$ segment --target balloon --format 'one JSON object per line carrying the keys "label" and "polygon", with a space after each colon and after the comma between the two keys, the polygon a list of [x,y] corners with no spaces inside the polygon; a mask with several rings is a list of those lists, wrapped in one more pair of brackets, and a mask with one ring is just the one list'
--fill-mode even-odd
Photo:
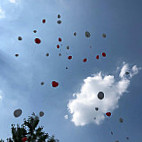
{"label": "balloon", "polygon": [[69,50],[69,46],[65,47]]}
{"label": "balloon", "polygon": [[18,55],[20,54],[15,54],[16,57],[20,56]]}
{"label": "balloon", "polygon": [[113,135],[113,132],[111,130],[111,135]]}
{"label": "balloon", "polygon": [[104,97],[104,93],[103,92],[100,92],[98,93],[98,97],[101,101]]}
{"label": "balloon", "polygon": [[104,32],[102,35],[103,38],[106,38],[106,34]]}
{"label": "balloon", "polygon": [[22,113],[22,110],[20,109],[18,109],[14,111],[14,115],[15,117],[19,117]]}
{"label": "balloon", "polygon": [[125,72],[126,75],[129,75],[129,72]]}
{"label": "balloon", "polygon": [[41,82],[41,85],[44,85],[44,82]]}
{"label": "balloon", "polygon": [[86,30],[85,35],[88,39],[90,36],[91,36],[89,32],[87,31]]}
{"label": "balloon", "polygon": [[95,109],[97,112],[99,108],[97,107],[95,107]]}
{"label": "balloon", "polygon": [[49,56],[49,53],[46,53],[46,56]]}
{"label": "balloon", "polygon": [[19,35],[18,40],[22,40],[22,37],[20,36]]}
{"label": "balloon", "polygon": [[120,123],[123,123],[123,118],[121,118],[119,119]]}
{"label": "balloon", "polygon": [[35,30],[32,32],[36,33],[38,31]]}
{"label": "balloon", "polygon": [[76,34],[78,33],[74,32],[74,36],[76,36]]}
{"label": "balloon", "polygon": [[63,22],[60,20],[58,20],[57,23],[60,24]]}
{"label": "balloon", "polygon": [[40,117],[44,116],[44,112],[40,111],[39,116],[40,114]]}
{"label": "balloon", "polygon": [[60,18],[61,18],[61,15],[59,13],[57,17]]}

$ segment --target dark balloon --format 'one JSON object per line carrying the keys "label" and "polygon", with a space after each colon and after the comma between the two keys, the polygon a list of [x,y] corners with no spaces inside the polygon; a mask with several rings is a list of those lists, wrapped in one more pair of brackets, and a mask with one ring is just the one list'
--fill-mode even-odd
{"label": "dark balloon", "polygon": [[22,40],[22,37],[20,36],[19,35],[18,40]]}
{"label": "dark balloon", "polygon": [[46,53],[46,56],[49,56],[49,53]]}
{"label": "dark balloon", "polygon": [[85,33],[85,35],[88,39],[91,35],[87,30]]}
{"label": "dark balloon", "polygon": [[60,18],[61,18],[61,15],[59,13],[57,17]]}
{"label": "dark balloon", "polygon": [[123,121],[123,118],[121,118],[119,119],[120,123],[123,123],[124,119]]}
{"label": "dark balloon", "polygon": [[15,54],[16,57],[20,56],[18,55],[20,54]]}
{"label": "dark balloon", "polygon": [[60,24],[63,22],[60,20],[58,20],[57,23]]}
{"label": "dark balloon", "polygon": [[106,38],[106,34],[104,32],[102,35],[103,38]]}
{"label": "dark balloon", "polygon": [[76,34],[78,33],[74,32],[74,36],[76,36]]}
{"label": "dark balloon", "polygon": [[103,92],[100,92],[98,93],[98,97],[101,101],[104,97],[104,93]]}
{"label": "dark balloon", "polygon": [[41,85],[44,85],[44,82],[41,82]]}
{"label": "dark balloon", "polygon": [[36,33],[38,31],[35,30],[32,32]]}
{"label": "dark balloon", "polygon": [[65,47],[69,50],[69,46]]}
{"label": "dark balloon", "polygon": [[44,112],[40,111],[39,116],[40,114],[40,117],[44,116]]}
{"label": "dark balloon", "polygon": [[98,111],[100,109],[97,107],[95,107],[95,110]]}
{"label": "dark balloon", "polygon": [[124,74],[129,75],[129,72],[127,72]]}

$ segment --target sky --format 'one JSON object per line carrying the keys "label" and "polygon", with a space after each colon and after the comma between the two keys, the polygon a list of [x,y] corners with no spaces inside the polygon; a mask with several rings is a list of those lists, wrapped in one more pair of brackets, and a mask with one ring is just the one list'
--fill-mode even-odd
{"label": "sky", "polygon": [[[103,142],[142,142],[142,102],[141,88],[142,70],[142,42],[141,38],[142,28],[142,17],[141,0],[89,0],[35,0],[0,0],[0,92],[0,138],[5,139],[11,136],[11,124],[22,124],[24,118],[28,118],[34,111],[38,116],[40,111],[44,111],[44,116],[40,118],[40,126],[44,126],[44,130],[62,142]],[[22,109],[22,115],[16,118],[13,114],[16,109]],[[98,93],[104,92],[104,98],[99,100]],[[59,82],[57,87],[52,87],[52,81]],[[36,37],[41,40],[40,45],[35,42]],[[85,36],[86,31],[90,33],[90,37]],[[118,120],[123,117],[123,124]],[[62,21],[61,24],[57,24],[58,19]],[[105,38],[101,35],[104,33],[107,34]],[[111,117],[105,114],[111,112]],[[18,40],[19,35],[23,40]],[[72,60],[67,58],[72,55]],[[45,18],[45,23],[41,22]],[[60,37],[63,41],[58,41]],[[99,59],[95,59],[98,54]],[[98,111],[94,110],[98,106]],[[37,29],[36,33],[32,32]],[[45,56],[48,52],[49,56]],[[86,62],[82,61],[86,58]],[[40,84],[44,81],[44,85]],[[129,140],[125,139],[129,136]],[[60,13],[60,18],[57,17]],[[73,35],[76,31],[76,36]],[[20,56],[15,56],[16,53]],[[106,56],[103,56],[105,52]]]}

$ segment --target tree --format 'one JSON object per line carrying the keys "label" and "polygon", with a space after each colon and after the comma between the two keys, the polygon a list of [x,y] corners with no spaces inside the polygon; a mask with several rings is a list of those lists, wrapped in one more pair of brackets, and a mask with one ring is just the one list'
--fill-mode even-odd
{"label": "tree", "polygon": [[[53,134],[53,136],[49,136],[49,134],[42,131],[43,129],[44,128],[40,126],[37,128],[38,123],[39,125],[39,117],[37,116],[33,113],[32,116],[28,116],[30,117],[26,120],[27,119],[24,119],[24,123],[20,126],[19,127],[18,123],[16,128],[14,124],[11,125],[12,138],[8,138],[7,141],[8,142],[59,142],[59,140],[55,139]],[[1,138],[0,142],[4,142]]]}

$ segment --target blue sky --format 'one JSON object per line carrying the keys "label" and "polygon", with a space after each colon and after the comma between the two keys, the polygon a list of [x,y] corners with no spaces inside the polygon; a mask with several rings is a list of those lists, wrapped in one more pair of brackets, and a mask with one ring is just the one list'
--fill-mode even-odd
{"label": "blue sky", "polygon": [[[141,102],[142,98],[141,80],[142,76],[141,69],[142,65],[141,61],[142,45],[141,35],[142,31],[141,27],[142,23],[142,11],[141,6],[142,2],[139,0],[121,0],[117,1],[111,0],[74,0],[70,1],[66,0],[30,0],[27,2],[23,0],[0,0],[0,91],[0,138],[6,139],[11,136],[11,124],[21,124],[24,118],[26,118],[34,112],[38,115],[41,110],[46,114],[41,118],[40,125],[44,125],[44,130],[52,134],[62,142],[115,142],[117,139],[120,142],[130,141],[129,142],[142,142],[142,126],[141,122],[142,118]],[[21,116],[16,119],[13,115],[14,110],[20,108],[24,111]],[[105,96],[101,102],[97,97],[97,92],[103,91]],[[59,86],[54,89],[50,83],[55,80],[59,82]],[[57,24],[57,14],[61,14],[62,24]],[[41,44],[37,44],[33,41],[37,37],[41,39]],[[113,115],[109,118],[104,114],[110,110]],[[85,37],[85,31],[89,31],[91,35],[89,39]],[[122,124],[118,121],[121,116],[125,120]],[[99,105],[99,110],[97,113],[94,108]],[[102,52],[106,52],[106,57],[101,56]],[[130,75],[126,76],[124,72],[129,71]],[[103,33],[106,33],[106,38],[101,37]],[[72,60],[68,60],[69,55],[73,56]],[[42,24],[42,19],[46,19],[46,23]],[[62,42],[59,43],[58,38],[62,37]],[[57,43],[61,45],[59,49],[56,48]],[[65,49],[67,45],[71,46],[69,50]],[[87,58],[87,62],[83,62],[83,58]],[[39,84],[43,81],[45,84],[42,86]],[[98,120],[92,120],[95,115]],[[18,36],[22,37],[21,41],[18,40]],[[96,59],[96,55],[100,56],[99,60]],[[37,30],[37,33],[33,33],[33,30]],[[76,32],[76,37],[72,34]],[[46,53],[50,53],[47,58]],[[63,56],[58,56],[60,52]],[[113,131],[113,136],[109,133]],[[128,135],[129,140],[125,140]],[[16,52],[19,56],[15,57]]]}

